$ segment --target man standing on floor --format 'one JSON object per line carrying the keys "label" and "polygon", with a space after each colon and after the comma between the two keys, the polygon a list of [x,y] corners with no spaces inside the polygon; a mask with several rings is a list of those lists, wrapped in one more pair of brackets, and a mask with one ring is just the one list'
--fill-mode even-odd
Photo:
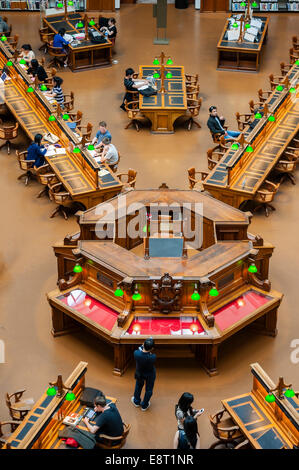
{"label": "man standing on floor", "polygon": [[[153,391],[154,384],[156,377],[156,368],[155,370],[156,355],[152,353],[154,346],[154,341],[151,337],[145,340],[144,344],[134,351],[134,356],[136,363],[136,370],[135,375],[136,383],[135,388],[134,395],[131,399],[132,404],[136,407],[141,406],[141,411],[146,411],[150,406],[150,399],[152,395]],[[141,393],[145,383],[145,392],[144,397],[142,402],[141,400]]]}

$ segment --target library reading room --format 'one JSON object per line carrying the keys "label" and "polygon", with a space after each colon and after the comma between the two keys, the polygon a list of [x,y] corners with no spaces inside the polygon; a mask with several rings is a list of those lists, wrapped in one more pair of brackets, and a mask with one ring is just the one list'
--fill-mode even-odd
{"label": "library reading room", "polygon": [[99,455],[126,455],[153,450],[187,457],[207,449],[217,459],[217,450],[258,450],[299,449],[299,319],[295,297],[299,260],[294,248],[298,242],[299,158],[299,0],[0,0],[0,139],[2,220],[0,239],[0,458],[29,453],[34,459],[34,450],[63,451],[90,449]]}

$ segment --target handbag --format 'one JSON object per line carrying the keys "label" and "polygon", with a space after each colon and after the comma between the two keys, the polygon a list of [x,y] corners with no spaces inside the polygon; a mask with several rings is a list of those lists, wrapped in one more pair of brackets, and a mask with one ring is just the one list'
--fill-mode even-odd
{"label": "handbag", "polygon": [[69,446],[74,448],[78,448],[79,446],[78,442],[73,438],[67,438],[65,442],[65,444]]}
{"label": "handbag", "polygon": [[155,95],[157,94],[157,90],[155,90],[152,86],[148,86],[148,87],[144,89],[140,89],[139,92],[141,94],[146,97],[153,96],[151,95]]}

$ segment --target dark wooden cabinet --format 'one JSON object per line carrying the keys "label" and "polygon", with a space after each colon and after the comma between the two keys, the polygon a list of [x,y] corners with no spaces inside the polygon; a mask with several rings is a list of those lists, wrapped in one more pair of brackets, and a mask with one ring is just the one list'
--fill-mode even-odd
{"label": "dark wooden cabinet", "polygon": [[115,11],[115,1],[113,0],[87,0],[86,5],[86,10],[89,11],[96,11],[94,10],[103,11]]}
{"label": "dark wooden cabinet", "polygon": [[229,11],[229,0],[201,0],[201,9],[200,9],[202,12],[207,11],[207,12],[224,11]]}

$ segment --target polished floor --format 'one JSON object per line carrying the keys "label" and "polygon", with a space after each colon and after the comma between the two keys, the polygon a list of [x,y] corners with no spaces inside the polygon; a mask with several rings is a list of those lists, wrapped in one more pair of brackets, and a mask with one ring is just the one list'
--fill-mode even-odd
{"label": "polished floor", "polygon": [[[59,372],[65,379],[80,360],[88,361],[87,384],[102,389],[105,393],[117,397],[121,415],[132,427],[126,448],[170,448],[176,428],[174,405],[182,392],[189,391],[195,395],[195,406],[207,410],[199,420],[202,448],[207,448],[214,441],[207,416],[221,408],[221,399],[247,392],[251,388],[252,379],[249,369],[249,363],[259,362],[275,382],[281,374],[288,383],[293,383],[295,389],[299,389],[299,364],[290,362],[291,341],[299,337],[298,302],[296,295],[298,287],[298,269],[299,185],[283,184],[275,201],[276,211],[267,218],[260,214],[254,216],[251,228],[251,233],[257,233],[276,246],[271,262],[270,277],[273,287],[285,294],[279,313],[278,335],[275,339],[241,332],[221,349],[218,377],[209,378],[193,359],[183,360],[159,359],[157,365],[157,378],[151,409],[144,414],[130,404],[134,381],[133,364],[122,378],[112,376],[112,350],[86,333],[55,338],[50,334],[51,317],[45,294],[54,288],[56,283],[56,262],[51,245],[76,229],[75,218],[65,221],[59,217],[48,219],[54,205],[46,198],[36,199],[40,187],[34,182],[27,187],[17,180],[20,171],[13,151],[9,157],[4,149],[0,153],[1,167],[0,200],[1,204],[0,257],[0,338],[4,339],[6,348],[6,362],[0,365],[0,420],[8,418],[4,400],[4,393],[26,388],[28,395],[37,399]],[[184,65],[187,72],[199,73],[203,106],[200,113],[201,130],[195,128],[190,132],[182,128],[172,135],[153,135],[147,130],[124,129],[127,122],[126,114],[118,108],[123,94],[122,82],[124,69],[129,65],[137,70],[139,64],[150,64],[155,54],[160,53],[162,47],[153,45],[154,27],[151,5],[125,5],[115,14],[119,31],[114,59],[119,62],[112,67],[74,74],[65,69],[58,73],[64,78],[63,90],[75,92],[75,108],[83,111],[85,123],[90,122],[96,125],[99,120],[106,120],[113,139],[122,156],[119,170],[124,171],[129,168],[137,169],[137,188],[156,188],[164,181],[172,188],[187,188],[186,169],[193,165],[198,169],[206,169],[206,151],[211,145],[211,138],[206,126],[209,105],[216,104],[226,117],[231,129],[235,128],[234,112],[247,113],[249,99],[256,98],[257,88],[268,89],[268,74],[279,74],[279,62],[287,60],[292,35],[298,33],[298,14],[271,14],[268,42],[263,52],[261,70],[258,74],[216,71],[216,45],[224,25],[225,13],[201,14],[191,6],[186,10],[176,10],[172,4],[168,6],[168,35],[171,43],[163,51],[172,56],[175,64]],[[39,46],[38,28],[40,23],[40,14],[9,13],[8,18],[13,24],[13,32],[20,34],[20,44],[29,42],[36,51]],[[21,133],[15,146],[24,150],[29,143]]]}

